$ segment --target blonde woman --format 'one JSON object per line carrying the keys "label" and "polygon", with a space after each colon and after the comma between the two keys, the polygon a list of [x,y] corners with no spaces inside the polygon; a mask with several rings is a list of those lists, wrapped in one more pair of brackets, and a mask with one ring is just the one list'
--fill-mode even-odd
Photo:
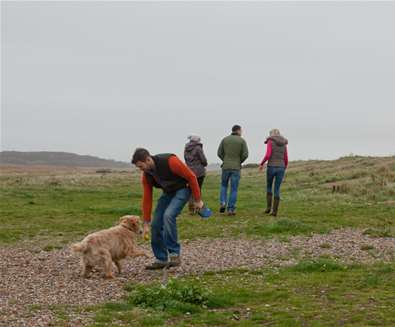
{"label": "blonde woman", "polygon": [[[280,200],[280,189],[285,173],[285,171],[288,165],[288,157],[287,148],[288,140],[284,137],[283,137],[278,129],[272,129],[269,134],[265,142],[267,146],[265,156],[261,162],[259,169],[262,170],[266,161],[268,162],[266,175],[267,181],[267,207],[264,213],[271,213],[272,216],[277,216]],[[272,206],[273,192],[273,181],[274,183],[274,201]]]}

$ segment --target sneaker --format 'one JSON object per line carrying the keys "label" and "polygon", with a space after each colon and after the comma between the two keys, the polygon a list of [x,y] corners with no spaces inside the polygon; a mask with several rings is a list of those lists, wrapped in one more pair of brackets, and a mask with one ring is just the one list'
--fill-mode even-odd
{"label": "sneaker", "polygon": [[229,210],[227,213],[228,216],[235,216],[236,214],[237,213],[233,210]]}
{"label": "sneaker", "polygon": [[219,211],[220,213],[224,213],[226,209],[225,205],[221,205]]}
{"label": "sneaker", "polygon": [[181,265],[181,260],[180,256],[170,256],[170,261],[168,265],[168,267],[176,267]]}
{"label": "sneaker", "polygon": [[165,268],[169,266],[169,264],[168,262],[158,261],[154,261],[152,264],[145,266],[145,269],[148,270],[157,270]]}

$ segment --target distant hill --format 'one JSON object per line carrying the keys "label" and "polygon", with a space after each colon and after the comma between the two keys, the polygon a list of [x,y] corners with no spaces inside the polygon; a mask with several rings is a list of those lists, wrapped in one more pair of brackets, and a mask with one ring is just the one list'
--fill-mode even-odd
{"label": "distant hill", "polygon": [[86,155],[80,155],[72,153],[62,152],[46,152],[48,151],[32,152],[6,151],[2,151],[0,154],[0,165],[23,165],[34,166],[38,165],[49,166],[83,167],[119,168],[132,168],[129,163],[99,158],[94,156]]}

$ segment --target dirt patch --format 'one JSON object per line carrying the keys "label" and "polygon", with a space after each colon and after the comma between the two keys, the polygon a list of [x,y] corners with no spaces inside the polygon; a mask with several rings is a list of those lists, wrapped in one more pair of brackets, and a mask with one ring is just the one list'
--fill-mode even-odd
{"label": "dirt patch", "polygon": [[[144,258],[129,259],[124,262],[124,273],[113,280],[103,280],[97,272],[89,279],[82,279],[79,275],[79,257],[71,253],[68,247],[50,252],[41,251],[37,252],[31,247],[20,246],[0,248],[0,326],[49,326],[56,318],[56,312],[62,311],[62,314],[68,316],[73,326],[79,326],[88,323],[91,315],[88,311],[71,310],[74,308],[82,308],[87,306],[120,299],[124,295],[123,286],[130,281],[145,282],[164,278],[162,272],[146,272],[143,265],[150,261]],[[281,266],[293,264],[303,257],[317,257],[325,255],[338,259],[343,262],[351,262],[372,263],[378,261],[390,262],[394,260],[395,246],[395,238],[371,238],[360,231],[350,230],[340,230],[327,234],[318,234],[308,238],[299,236],[290,238],[288,243],[275,240],[258,241],[254,240],[207,240],[184,242],[182,250],[183,263],[181,267],[169,271],[169,276],[179,276],[237,268],[247,268],[252,269],[269,266]]]}

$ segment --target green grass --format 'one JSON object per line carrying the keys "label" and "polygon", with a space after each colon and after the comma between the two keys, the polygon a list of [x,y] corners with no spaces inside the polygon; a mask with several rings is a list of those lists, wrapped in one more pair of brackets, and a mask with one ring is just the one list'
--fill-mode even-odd
{"label": "green grass", "polygon": [[[132,178],[128,181],[123,181],[123,185],[118,185],[118,179],[101,179],[97,181],[95,176],[88,178],[88,182],[84,179],[79,180],[76,184],[70,185],[66,178],[57,185],[52,186],[45,182],[35,182],[36,177],[32,176],[23,183],[16,186],[2,184],[0,209],[1,219],[0,242],[11,243],[22,239],[35,237],[39,238],[54,237],[60,237],[68,240],[77,238],[90,231],[106,228],[117,222],[119,217],[132,212],[140,215],[140,206],[138,200],[133,201],[133,197],[137,197],[131,190]],[[9,178],[6,182],[10,183]]]}
{"label": "green grass", "polygon": [[[265,203],[265,177],[255,169],[244,169],[240,185],[238,203],[238,214],[234,219],[217,214],[218,206],[219,174],[210,174],[206,179],[203,191],[204,200],[215,212],[214,216],[206,221],[199,218],[189,216],[185,210],[179,219],[180,239],[249,237],[254,238],[328,232],[332,229],[346,227],[366,228],[370,236],[393,236],[395,211],[394,199],[395,173],[393,169],[395,158],[376,158],[350,157],[328,162],[311,161],[291,163],[282,190],[282,198],[279,217],[275,219],[263,214]],[[99,174],[59,175],[54,177],[31,175],[0,175],[0,243],[11,243],[24,239],[35,238],[40,239],[55,238],[68,241],[77,239],[89,232],[109,227],[118,221],[119,217],[125,214],[141,214],[140,206],[142,193],[139,174],[133,173],[125,174]],[[341,192],[332,193],[332,187],[328,181],[336,183],[347,183],[347,187]],[[155,191],[155,198],[159,196],[159,191]]]}
{"label": "green grass", "polygon": [[[95,308],[95,326],[109,326],[117,321],[129,326],[341,326],[391,326],[395,324],[395,268],[394,264],[369,266],[345,266],[333,261],[321,259],[314,261],[303,261],[292,267],[274,270],[249,271],[237,270],[218,273],[208,273],[202,276],[173,280],[166,287],[158,284],[140,285],[128,285],[128,295],[124,302],[107,304]],[[188,290],[192,290],[189,296],[183,297]]]}

